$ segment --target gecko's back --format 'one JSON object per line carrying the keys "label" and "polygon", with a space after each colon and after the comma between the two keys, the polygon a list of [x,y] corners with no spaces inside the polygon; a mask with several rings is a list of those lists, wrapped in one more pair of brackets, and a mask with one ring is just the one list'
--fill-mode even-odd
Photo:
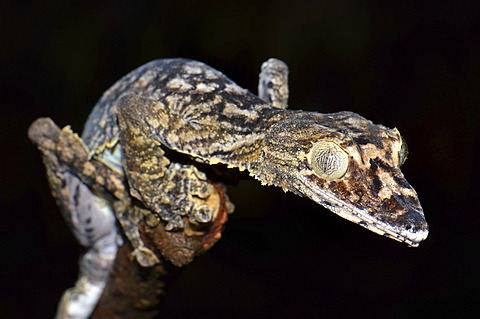
{"label": "gecko's back", "polygon": [[156,101],[163,101],[180,114],[185,114],[189,112],[201,111],[201,109],[193,110],[183,109],[187,107],[202,104],[208,104],[216,108],[215,113],[220,114],[227,101],[231,106],[247,112],[252,110],[256,105],[258,109],[270,107],[265,102],[247,90],[240,87],[220,72],[203,63],[186,59],[159,59],[148,63],[134,70],[119,80],[104,93],[90,114],[84,128],[82,135],[83,141],[92,152],[99,153],[106,147],[110,147],[118,141],[119,133],[117,114],[117,103],[120,97],[127,94],[139,96]]}

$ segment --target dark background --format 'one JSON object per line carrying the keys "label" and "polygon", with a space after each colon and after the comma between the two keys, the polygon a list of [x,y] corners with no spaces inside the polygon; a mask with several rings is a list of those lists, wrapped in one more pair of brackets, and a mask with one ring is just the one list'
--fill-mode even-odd
{"label": "dark background", "polygon": [[170,287],[160,318],[235,318],[258,317],[298,318],[361,317],[415,318],[447,316],[461,317],[478,315],[480,257],[479,214],[476,160],[479,155],[479,110],[480,46],[473,34],[480,29],[478,11],[468,5],[471,1],[161,1],[119,1],[106,2],[84,1],[3,1],[0,5],[0,106],[0,192],[1,208],[0,318],[52,318],[61,292],[74,283],[77,273],[77,260],[81,250],[67,229],[49,192],[39,153],[26,138],[28,125],[37,117],[48,116],[61,126],[69,124],[79,132],[89,112],[104,90],[129,71],[155,58],[186,57],[200,60],[222,71],[240,85],[255,92],[261,62],[272,56],[283,59],[290,65],[290,107],[327,112],[352,110],[377,123],[399,128],[409,145],[410,155],[402,171],[419,194],[431,229],[429,238],[415,249],[376,235],[342,219],[311,202],[274,188],[262,187],[255,181],[244,181],[229,191],[236,208],[219,243],[209,252],[184,269],[183,273]]}

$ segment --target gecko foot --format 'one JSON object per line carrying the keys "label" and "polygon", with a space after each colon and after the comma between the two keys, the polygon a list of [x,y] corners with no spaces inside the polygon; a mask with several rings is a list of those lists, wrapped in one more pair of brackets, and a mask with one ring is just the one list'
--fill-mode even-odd
{"label": "gecko foot", "polygon": [[156,255],[149,249],[145,247],[137,247],[132,253],[132,254],[140,265],[143,267],[151,267],[159,263],[160,263],[160,261]]}

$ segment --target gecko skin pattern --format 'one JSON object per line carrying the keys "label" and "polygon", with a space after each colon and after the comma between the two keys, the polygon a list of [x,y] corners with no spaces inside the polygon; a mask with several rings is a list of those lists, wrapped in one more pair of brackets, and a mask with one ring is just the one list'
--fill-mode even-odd
{"label": "gecko skin pattern", "polygon": [[[139,219],[144,218],[152,225],[163,222],[166,231],[178,231],[212,222],[217,212],[206,200],[212,193],[205,168],[213,165],[246,171],[264,185],[274,185],[301,196],[307,197],[342,217],[374,232],[415,247],[428,236],[428,227],[417,194],[404,177],[400,169],[407,156],[407,147],[398,130],[375,124],[355,113],[343,112],[326,114],[287,109],[288,93],[288,67],[280,60],[270,59],[261,66],[258,96],[238,86],[220,72],[200,62],[183,59],[164,59],[150,62],[129,73],[106,91],[89,116],[81,138],[90,159],[104,163],[115,177],[124,180],[127,196],[115,205],[107,196],[101,195],[82,175],[85,170],[63,169],[60,175],[68,186],[64,195],[71,208],[62,208],[67,221],[78,215],[76,225],[69,224],[79,241],[88,247],[93,247],[106,231],[104,225],[110,225],[112,234],[123,233],[135,249],[137,261],[143,266],[153,266],[161,258],[144,246],[137,229]],[[144,205],[144,214],[134,214],[127,197]],[[83,218],[86,212],[103,216],[98,224],[98,230],[89,218]],[[75,298],[65,296],[60,309],[68,309]],[[110,215],[115,216],[121,226],[121,231],[112,226]],[[66,314],[58,317],[78,318],[87,317],[89,313],[76,316]],[[50,163],[44,158],[50,172],[56,169],[55,163]],[[111,249],[113,240],[110,234],[106,251]],[[87,203],[97,203],[93,210],[87,207]],[[84,231],[87,223],[80,220],[89,220],[88,231]],[[79,204],[79,197],[87,201]],[[104,272],[108,274],[111,264]],[[96,301],[92,297],[93,308]]]}

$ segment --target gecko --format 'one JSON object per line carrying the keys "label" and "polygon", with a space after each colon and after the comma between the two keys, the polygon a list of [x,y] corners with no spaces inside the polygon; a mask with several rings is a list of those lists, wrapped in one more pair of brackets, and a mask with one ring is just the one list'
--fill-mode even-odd
{"label": "gecko", "polygon": [[[41,151],[52,191],[70,228],[80,243],[89,249],[80,261],[80,275],[76,285],[65,292],[59,306],[57,318],[87,318],[93,310],[104,288],[119,245],[125,237],[134,248],[132,255],[142,267],[151,267],[165,258],[175,262],[177,257],[156,253],[142,241],[138,227],[142,219],[152,228],[160,224],[166,233],[184,232],[187,237],[216,221],[219,213],[219,204],[211,180],[216,171],[235,169],[246,172],[264,185],[271,185],[310,199],[336,214],[373,232],[415,247],[428,236],[428,226],[416,192],[403,175],[400,168],[407,158],[407,144],[398,131],[372,122],[353,112],[322,113],[288,109],[288,67],[283,61],[272,58],[262,64],[257,95],[239,86],[219,71],[201,62],[185,59],[161,59],[145,64],[123,77],[104,93],[90,114],[80,137],[67,128],[48,136],[39,132],[51,123],[44,119],[31,126],[29,136]],[[234,207],[226,196],[223,205],[230,214]]]}

